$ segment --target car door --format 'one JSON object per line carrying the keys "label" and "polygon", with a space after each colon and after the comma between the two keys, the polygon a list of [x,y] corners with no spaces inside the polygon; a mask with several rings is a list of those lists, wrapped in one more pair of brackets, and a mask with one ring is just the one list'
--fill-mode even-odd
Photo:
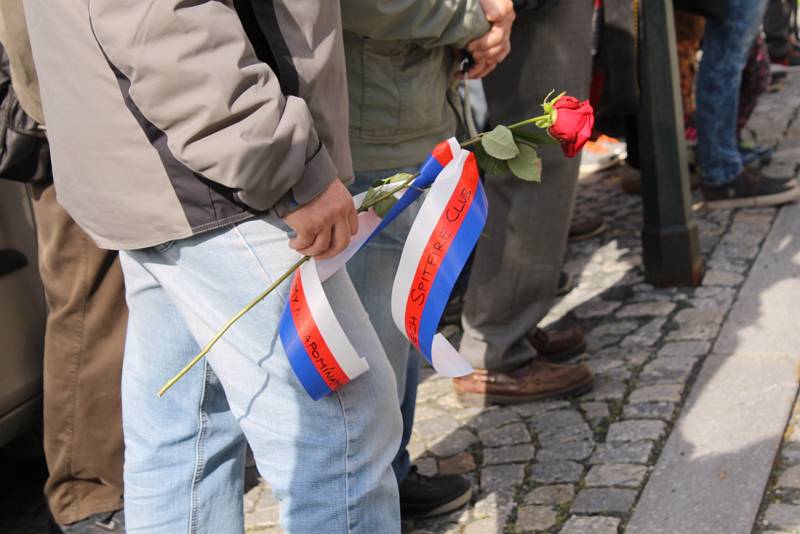
{"label": "car door", "polygon": [[42,370],[46,305],[37,265],[35,228],[28,190],[23,184],[0,180],[0,447],[33,426],[41,416]]}

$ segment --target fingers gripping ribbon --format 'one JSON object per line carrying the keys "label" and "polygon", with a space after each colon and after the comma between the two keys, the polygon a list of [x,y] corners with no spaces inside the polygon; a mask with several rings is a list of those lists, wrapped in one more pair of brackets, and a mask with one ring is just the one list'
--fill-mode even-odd
{"label": "fingers gripping ribbon", "polygon": [[[430,189],[411,228],[404,247],[392,290],[391,307],[394,320],[400,330],[438,372],[447,376],[464,376],[474,370],[436,329],[455,283],[475,245],[486,222],[487,202],[473,153],[461,148],[454,138],[437,145],[410,187],[396,194],[399,199],[381,220],[372,210],[359,214],[359,231],[345,250],[335,257],[325,260],[307,262],[295,274],[279,329],[281,339],[294,372],[311,397],[317,400],[329,394],[369,369],[367,361],[359,355],[348,339],[325,295],[322,283],[344,266],[351,257],[421,195],[422,190]],[[358,207],[363,200],[363,194],[353,198]]]}

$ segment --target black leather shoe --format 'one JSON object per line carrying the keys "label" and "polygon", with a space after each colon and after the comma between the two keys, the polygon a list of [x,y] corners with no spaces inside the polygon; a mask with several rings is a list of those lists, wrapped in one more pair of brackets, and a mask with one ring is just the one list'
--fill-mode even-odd
{"label": "black leather shoe", "polygon": [[427,476],[419,473],[416,466],[411,466],[409,473],[399,486],[401,514],[403,519],[415,519],[431,517],[452,512],[468,503],[472,494],[471,484],[464,478],[456,475],[443,475]]}
{"label": "black leather shoe", "polygon": [[776,205],[780,205],[795,201],[800,197],[800,189],[794,181],[782,183],[778,181],[765,178],[757,171],[746,168],[731,183],[715,187],[704,185],[702,190],[706,208],[712,209],[716,208],[723,209]]}

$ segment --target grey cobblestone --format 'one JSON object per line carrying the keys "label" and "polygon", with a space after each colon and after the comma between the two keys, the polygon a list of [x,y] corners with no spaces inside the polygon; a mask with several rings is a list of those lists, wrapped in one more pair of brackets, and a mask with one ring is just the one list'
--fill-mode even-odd
{"label": "grey cobblestone", "polygon": [[460,427],[459,423],[451,417],[444,415],[415,422],[415,430],[418,434],[426,436],[426,438],[436,438],[442,436],[449,435]]}
{"label": "grey cobblestone", "polygon": [[586,477],[585,481],[586,487],[618,487],[637,488],[641,486],[648,472],[647,468],[641,465],[631,464],[601,464],[591,468]]}
{"label": "grey cobblestone", "polygon": [[678,324],[678,328],[669,333],[667,337],[668,340],[709,340],[714,338],[718,332],[724,318],[725,311],[719,309],[717,306],[706,308],[691,308],[682,310],[676,314],[673,320]]}
{"label": "grey cobblestone", "polygon": [[581,422],[582,423],[571,426],[560,427],[544,431],[537,434],[538,441],[543,448],[555,445],[559,445],[571,441],[584,441],[593,439],[594,433],[587,423]]}
{"label": "grey cobblestone", "polygon": [[643,464],[647,463],[654,447],[653,441],[641,441],[640,442],[622,443],[600,443],[589,460],[589,464],[612,463],[638,463]]}
{"label": "grey cobblestone", "polygon": [[553,401],[542,401],[525,403],[511,406],[511,409],[525,418],[533,418],[547,412],[571,407],[570,402],[559,400]]}
{"label": "grey cobblestone", "polygon": [[592,517],[571,516],[559,534],[617,534],[620,522],[620,519],[609,517],[598,516]]}
{"label": "grey cobblestone", "polygon": [[488,492],[505,489],[522,483],[524,477],[525,465],[511,464],[509,465],[494,465],[486,467],[482,470],[481,477],[481,491]]}
{"label": "grey cobblestone", "polygon": [[528,504],[549,505],[557,505],[570,502],[574,499],[575,494],[575,490],[573,486],[566,484],[548,486],[540,486],[528,493],[524,498],[524,503]]}
{"label": "grey cobblestone", "polygon": [[671,313],[675,308],[675,304],[668,301],[657,301],[655,302],[642,302],[625,306],[616,313],[616,316],[620,318],[635,317],[640,317],[665,316]]}
{"label": "grey cobblestone", "polygon": [[552,431],[563,428],[582,425],[584,422],[583,416],[576,410],[559,410],[557,411],[552,411],[538,417],[531,419],[531,427],[534,431],[539,433]]}
{"label": "grey cobblestone", "polygon": [[474,444],[478,442],[478,437],[470,431],[460,428],[451,434],[438,441],[430,447],[430,451],[434,454],[440,457],[449,457],[464,451]]}
{"label": "grey cobblestone", "polygon": [[609,409],[607,404],[602,402],[585,402],[580,404],[580,407],[583,411],[587,420],[591,421],[607,419],[610,415]]}
{"label": "grey cobblestone", "polygon": [[624,382],[601,377],[596,379],[594,389],[590,392],[582,396],[580,400],[593,401],[607,401],[622,400],[625,395],[626,390],[626,386]]}
{"label": "grey cobblestone", "polygon": [[650,440],[657,441],[666,433],[666,426],[664,422],[653,420],[636,420],[634,421],[625,421],[613,423],[609,429],[607,437],[607,441],[612,442],[616,441],[629,442],[645,440]]}
{"label": "grey cobblestone", "polygon": [[508,423],[519,421],[520,417],[518,413],[510,409],[495,409],[490,411],[484,412],[470,419],[469,425],[477,430],[486,430],[496,428]]}
{"label": "grey cobblestone", "polygon": [[628,397],[628,402],[635,404],[641,403],[658,402],[669,402],[676,403],[681,401],[684,385],[682,384],[665,384],[647,385],[634,390],[632,394]]}
{"label": "grey cobblestone", "polygon": [[776,485],[780,488],[789,488],[800,489],[800,466],[794,466],[785,470],[780,476]]}
{"label": "grey cobblestone", "polygon": [[620,307],[621,303],[614,301],[606,301],[598,299],[596,300],[592,300],[574,309],[573,314],[579,319],[590,319],[598,317],[605,317],[609,315]]}
{"label": "grey cobblestone", "polygon": [[652,402],[654,403],[632,404],[626,404],[623,410],[623,417],[626,419],[659,419],[664,421],[668,421],[672,419],[676,407],[676,403],[664,402]]}
{"label": "grey cobblestone", "polygon": [[573,513],[590,514],[607,514],[611,513],[622,514],[626,514],[632,507],[637,495],[637,491],[629,489],[605,488],[588,488],[580,491],[577,496],[574,502],[571,510]]}
{"label": "grey cobblestone", "polygon": [[505,426],[479,431],[479,438],[484,445],[488,447],[494,447],[531,442],[531,437],[525,425],[521,423],[513,423]]}
{"label": "grey cobblestone", "polygon": [[639,327],[639,322],[629,320],[627,321],[622,321],[607,323],[601,325],[592,330],[592,334],[598,336],[620,336],[631,333]]}
{"label": "grey cobblestone", "polygon": [[642,370],[638,378],[640,382],[675,382],[679,384],[685,384],[697,362],[698,357],[672,355],[659,357],[646,365]]}
{"label": "grey cobblestone", "polygon": [[483,461],[484,465],[491,465],[511,463],[527,462],[533,459],[536,453],[534,447],[528,443],[522,445],[518,445],[495,448],[485,448],[483,451]]}
{"label": "grey cobblestone", "polygon": [[514,508],[515,502],[511,491],[507,491],[484,493],[475,504],[473,511],[474,516],[479,518],[488,517],[509,516]]}
{"label": "grey cobblestone", "polygon": [[773,531],[782,534],[797,534],[800,530],[800,445],[798,427],[800,423],[800,397],[798,397],[784,433],[784,439],[770,481],[761,504],[761,509],[753,530],[753,534],[768,534]]}
{"label": "grey cobblestone", "polygon": [[653,346],[658,342],[661,337],[661,330],[667,321],[663,316],[650,321],[634,333],[624,338],[621,343],[621,347],[640,347],[638,346],[649,347]]}
{"label": "grey cobblestone", "polygon": [[768,525],[781,529],[789,530],[795,532],[800,531],[800,505],[787,504],[781,503],[776,503],[769,506],[766,513],[765,520]]}
{"label": "grey cobblestone", "polygon": [[546,506],[520,506],[517,518],[515,525],[516,531],[522,533],[532,533],[547,530],[552,527],[557,523],[557,512],[550,507]]}
{"label": "grey cobblestone", "polygon": [[554,442],[546,446],[542,446],[539,450],[536,457],[539,462],[558,460],[584,460],[590,456],[594,450],[595,444],[593,440],[581,441]]}
{"label": "grey cobblestone", "polygon": [[719,270],[711,270],[706,272],[703,281],[704,285],[715,286],[713,285],[728,286],[739,286],[744,280],[744,276],[738,273]]}
{"label": "grey cobblestone", "polygon": [[533,481],[542,484],[569,483],[577,483],[582,477],[584,468],[581,464],[570,461],[551,461],[547,462],[540,462],[533,465],[530,476]]}
{"label": "grey cobblestone", "polygon": [[800,443],[789,442],[784,444],[781,450],[781,457],[784,463],[788,465],[792,465],[800,463]]}

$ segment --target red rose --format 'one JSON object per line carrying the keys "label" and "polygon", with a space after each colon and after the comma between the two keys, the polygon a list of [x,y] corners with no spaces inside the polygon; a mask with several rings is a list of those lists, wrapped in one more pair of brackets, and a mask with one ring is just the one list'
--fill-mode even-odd
{"label": "red rose", "polygon": [[574,157],[582,148],[585,143],[589,140],[592,133],[594,122],[594,114],[593,109],[588,100],[581,102],[572,96],[562,96],[551,105],[557,112],[555,123],[549,128],[550,135],[561,142],[562,149],[567,157]]}

